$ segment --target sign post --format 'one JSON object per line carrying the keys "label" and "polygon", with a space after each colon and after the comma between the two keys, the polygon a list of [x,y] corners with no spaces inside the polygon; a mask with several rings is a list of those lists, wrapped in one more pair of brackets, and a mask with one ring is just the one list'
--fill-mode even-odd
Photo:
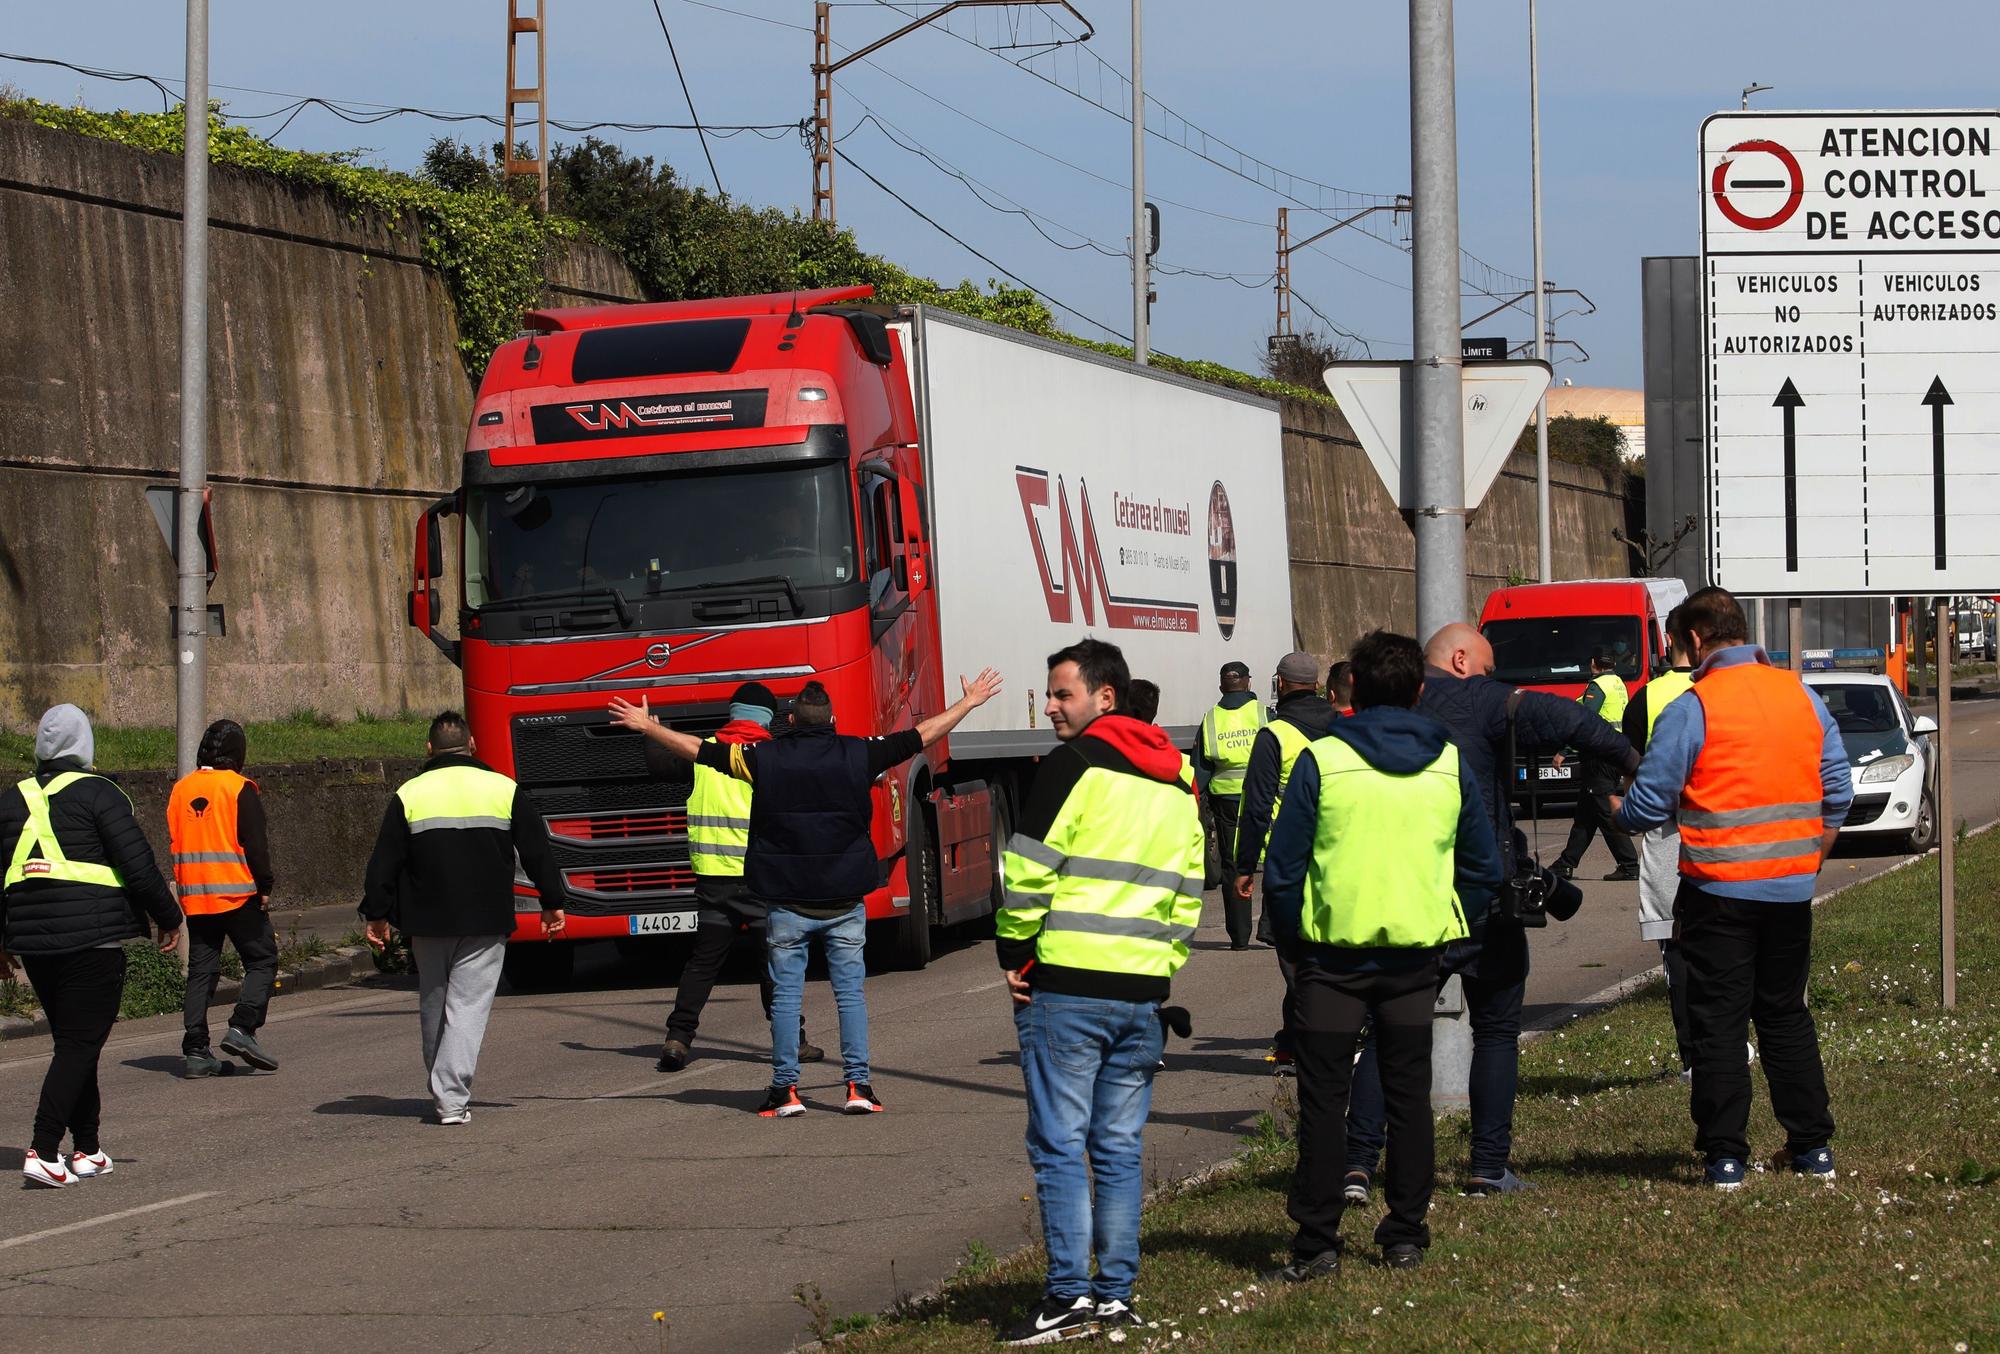
{"label": "sign post", "polygon": [[[1715,114],[1700,129],[1703,261],[1706,297],[1707,480],[1711,503],[1710,544],[1716,582],[1739,593],[1766,596],[1933,596],[1937,634],[1942,997],[1955,1005],[1955,822],[1951,798],[1949,597],[2000,592],[2000,387],[1989,376],[2000,361],[2000,113],[1992,111],[1883,111]],[[1796,666],[1803,639],[1795,620],[1791,644]]]}

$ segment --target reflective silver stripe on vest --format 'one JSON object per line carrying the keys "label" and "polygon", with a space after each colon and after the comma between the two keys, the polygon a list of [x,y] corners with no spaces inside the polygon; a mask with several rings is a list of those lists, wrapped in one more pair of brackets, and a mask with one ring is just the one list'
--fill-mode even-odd
{"label": "reflective silver stripe on vest", "polygon": [[1736,863],[1783,859],[1818,854],[1821,837],[1816,835],[1797,839],[1739,845],[1703,846],[1689,844],[1683,839],[1681,850],[1683,860],[1698,863]]}
{"label": "reflective silver stripe on vest", "polygon": [[462,817],[440,817],[417,820],[408,824],[408,831],[412,834],[441,829],[492,829],[504,831],[511,830],[511,820],[504,817],[478,815]]}
{"label": "reflective silver stripe on vest", "polygon": [[176,885],[176,893],[182,897],[205,895],[221,895],[242,896],[256,893],[255,886],[238,883],[209,883]]}
{"label": "reflective silver stripe on vest", "polygon": [[176,852],[172,854],[173,864],[213,864],[232,863],[247,864],[247,857],[241,852]]}
{"label": "reflective silver stripe on vest", "polygon": [[686,820],[689,827],[699,827],[748,831],[750,825],[749,820],[745,818],[705,815],[689,815]]}
{"label": "reflective silver stripe on vest", "polygon": [[1050,931],[1072,931],[1168,943],[1189,940],[1195,933],[1195,927],[1164,924],[1152,917],[1120,917],[1091,912],[1063,910],[1050,910],[1045,918],[1044,929]]}
{"label": "reflective silver stripe on vest", "polygon": [[1172,871],[1121,861],[1072,856],[1065,858],[1058,871],[1067,876],[1159,888],[1198,899],[1202,894],[1203,881],[1200,877],[1184,876]]}
{"label": "reflective silver stripe on vest", "polygon": [[1678,816],[1681,826],[1708,829],[1747,826],[1821,817],[1821,801],[1770,804],[1737,810],[1699,812],[1683,809]]}
{"label": "reflective silver stripe on vest", "polygon": [[1018,831],[1008,842],[1006,850],[1052,870],[1061,870],[1067,858],[1043,841]]}
{"label": "reflective silver stripe on vest", "polygon": [[696,842],[690,845],[690,855],[696,857],[705,855],[718,856],[747,857],[747,847],[740,845]]}
{"label": "reflective silver stripe on vest", "polygon": [[1038,909],[1048,909],[1054,895],[1046,893],[1035,893],[1013,890],[1005,890],[1003,894],[1003,907],[1009,908]]}

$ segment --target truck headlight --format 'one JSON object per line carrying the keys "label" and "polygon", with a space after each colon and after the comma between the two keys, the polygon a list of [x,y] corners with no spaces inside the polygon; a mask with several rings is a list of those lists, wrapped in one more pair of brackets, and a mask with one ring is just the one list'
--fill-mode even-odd
{"label": "truck headlight", "polygon": [[1908,753],[1880,759],[1865,766],[1861,771],[1858,782],[1865,784],[1897,781],[1914,763],[1914,757]]}

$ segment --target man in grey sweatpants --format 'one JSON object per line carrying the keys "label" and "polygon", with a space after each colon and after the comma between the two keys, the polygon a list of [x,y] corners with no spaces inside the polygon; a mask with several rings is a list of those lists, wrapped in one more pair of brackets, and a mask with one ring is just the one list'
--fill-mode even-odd
{"label": "man in grey sweatpants", "polygon": [[392,925],[407,935],[419,973],[423,1060],[440,1124],[467,1124],[471,1084],[509,938],[516,931],[515,860],[540,894],[540,937],[522,943],[555,943],[565,924],[561,879],[550,854],[545,824],[510,778],[480,763],[463,715],[447,710],[431,722],[425,767],[391,797],[368,868],[361,912],[369,941],[379,949],[387,944]]}

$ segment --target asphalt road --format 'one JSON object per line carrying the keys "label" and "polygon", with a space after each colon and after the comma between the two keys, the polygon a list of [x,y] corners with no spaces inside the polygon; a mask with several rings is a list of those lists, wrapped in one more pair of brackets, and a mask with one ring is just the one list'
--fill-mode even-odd
{"label": "asphalt road", "polygon": [[[264,1041],[285,1063],[279,1074],[182,1082],[174,1018],[121,1025],[103,1060],[106,1140],[117,1174],[62,1191],[0,1189],[0,1346],[56,1350],[259,1348],[350,1351],[396,1344],[435,1350],[659,1349],[652,1312],[667,1312],[671,1348],[783,1349],[807,1333],[795,1287],[814,1284],[830,1314],[875,1310],[946,1275],[973,1240],[1000,1252],[1034,1238],[1021,1094],[1008,1006],[988,944],[952,945],[927,971],[870,980],[876,1084],[890,1112],[860,1120],[830,1112],[838,1064],[807,1068],[806,1096],[819,1112],[782,1122],[752,1115],[766,1081],[765,1033],[748,976],[718,989],[703,1026],[699,1062],[674,1077],[653,1072],[666,996],[655,977],[600,955],[582,965],[579,991],[501,997],[488,1033],[470,1126],[425,1125],[413,991],[395,979],[280,999]],[[1195,1040],[1171,1045],[1148,1134],[1149,1175],[1164,1182],[1225,1157],[1274,1096],[1262,1056],[1272,1025],[1278,977],[1269,951],[1227,952],[1214,901],[1175,996],[1195,1014]],[[1584,999],[1658,961],[1636,935],[1636,885],[1589,883],[1582,914],[1537,936],[1530,1002],[1542,1012]],[[2000,700],[1959,707],[1958,813],[1975,824],[2000,816]],[[40,1039],[0,1047],[0,1098],[10,1117],[0,1168],[18,1162],[47,1048]],[[1826,876],[1829,887],[1890,867],[1900,855],[1842,849]],[[817,1042],[835,1043],[830,993],[816,980],[808,990],[808,1025]],[[1581,872],[1590,880],[1610,869],[1600,845]]]}

